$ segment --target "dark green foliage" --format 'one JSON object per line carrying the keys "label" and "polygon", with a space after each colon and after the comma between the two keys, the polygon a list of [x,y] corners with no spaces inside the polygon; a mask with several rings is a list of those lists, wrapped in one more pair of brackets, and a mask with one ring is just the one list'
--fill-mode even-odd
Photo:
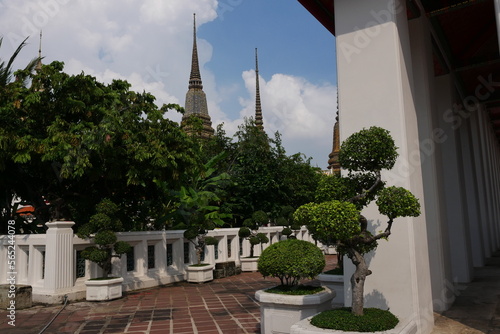
{"label": "dark green foliage", "polygon": [[308,295],[318,293],[325,290],[324,289],[323,287],[312,286],[306,285],[280,285],[266,290],[266,292],[271,293],[289,295]]}
{"label": "dark green foliage", "polygon": [[267,214],[263,211],[257,211],[252,214],[252,219],[255,224],[259,226],[263,226],[264,224],[268,223],[269,219]]}
{"label": "dark green foliage", "polygon": [[267,236],[263,233],[258,233],[256,234],[251,236],[249,239],[251,246],[255,246],[256,245],[265,243],[269,242],[269,240]]}
{"label": "dark green foliage", "polygon": [[117,215],[120,209],[115,203],[108,199],[103,199],[96,207],[96,213],[91,217],[89,222],[81,226],[77,235],[81,238],[87,239],[92,238],[96,246],[87,247],[82,253],[82,257],[98,264],[103,270],[103,277],[107,278],[111,271],[111,261],[112,257],[118,257],[130,251],[131,247],[128,243],[121,241],[117,241],[116,232],[122,231],[122,224]]}
{"label": "dark green foliage", "polygon": [[420,215],[420,206],[417,198],[410,192],[404,188],[391,186],[386,188],[381,191],[376,202],[380,213],[385,215],[391,219],[399,217],[404,217],[411,216],[415,217]]}
{"label": "dark green foliage", "polygon": [[311,324],[317,327],[327,329],[331,329],[349,332],[369,332],[384,331],[392,329],[399,323],[399,319],[390,312],[391,311],[372,308],[366,308],[363,316],[357,316],[352,313],[350,308],[340,308],[331,310],[324,311],[319,314],[314,316],[311,320]]}
{"label": "dark green foliage", "polygon": [[207,245],[211,245],[213,246],[218,244],[219,242],[219,240],[217,238],[208,236],[209,237],[205,237],[205,244]]}
{"label": "dark green foliage", "polygon": [[268,222],[269,219],[267,214],[263,211],[257,211],[252,214],[252,218],[245,219],[242,226],[239,230],[238,234],[240,238],[247,239],[250,243],[250,257],[254,257],[254,246],[265,243],[270,242],[268,238],[265,234],[256,232],[260,226]]}
{"label": "dark green foliage", "polygon": [[89,220],[97,204],[104,198],[108,198],[121,205],[121,210],[117,213],[126,230],[144,230],[152,219],[163,227],[159,219],[171,210],[168,204],[172,200],[171,191],[179,189],[186,179],[200,171],[200,147],[174,122],[164,116],[168,110],[181,110],[178,105],[165,105],[159,109],[152,94],[130,91],[130,84],[121,80],[115,80],[108,84],[101,83],[91,76],[83,74],[71,75],[62,72],[63,62],[53,62],[36,73],[24,73],[32,82],[32,88],[24,87],[20,82],[12,82],[0,91],[0,181],[2,214],[11,215],[10,198],[19,197],[36,208],[35,217],[41,223],[51,220],[74,220],[77,228]]}
{"label": "dark green foliage", "polygon": [[283,229],[281,233],[286,236],[287,236],[287,238],[291,235],[293,234],[293,230],[290,228],[287,227],[283,228]]}
{"label": "dark green foliage", "polygon": [[282,285],[298,285],[300,280],[305,278],[312,279],[321,273],[325,265],[325,261],[324,256],[320,249],[315,245],[307,241],[294,239],[288,239],[271,245],[265,249],[259,258],[258,263],[258,271],[265,277],[270,276],[279,278]]}
{"label": "dark green foliage", "polygon": [[342,168],[351,171],[369,172],[385,169],[391,170],[394,165],[398,155],[396,151],[397,149],[391,135],[387,130],[377,127],[370,127],[369,129],[365,129],[353,134],[342,143],[339,155],[339,161]]}
{"label": "dark green foliage", "polygon": [[250,237],[252,233],[249,227],[244,226],[240,228],[238,232],[238,236],[241,238],[246,238]]}
{"label": "dark green foliage", "polygon": [[306,159],[302,154],[287,156],[281,142],[280,134],[276,133],[274,138],[269,138],[266,133],[255,126],[254,121],[248,118],[235,135],[236,141],[233,146],[226,145],[231,163],[227,164],[228,172],[232,177],[234,182],[234,187],[230,190],[232,201],[229,205],[239,227],[245,218],[250,217],[256,210],[261,210],[269,214],[271,221],[280,216],[281,207],[288,205],[294,208],[313,200],[314,192],[317,183],[320,177],[319,169],[310,166],[310,159]]}

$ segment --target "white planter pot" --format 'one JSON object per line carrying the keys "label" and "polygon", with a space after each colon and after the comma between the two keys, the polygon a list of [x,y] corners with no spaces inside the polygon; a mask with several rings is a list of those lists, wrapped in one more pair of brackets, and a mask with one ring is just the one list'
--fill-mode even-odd
{"label": "white planter pot", "polygon": [[338,275],[326,274],[323,273],[317,276],[317,278],[320,282],[322,286],[326,286],[332,290],[336,291],[336,295],[332,302],[333,305],[343,307],[344,305],[344,275]]}
{"label": "white planter pot", "polygon": [[213,279],[213,270],[215,266],[214,264],[207,264],[209,265],[199,266],[186,266],[185,268],[187,276],[186,280],[189,282],[196,283],[202,283],[210,281],[214,280]]}
{"label": "white planter pot", "polygon": [[115,278],[96,280],[89,280],[85,281],[86,289],[86,301],[103,301],[115,299],[122,297],[122,287],[123,277]]}
{"label": "white planter pot", "polygon": [[241,268],[243,272],[254,272],[258,270],[258,257],[247,257],[243,258],[240,258],[241,264]]}
{"label": "white planter pot", "polygon": [[331,308],[331,302],[336,293],[325,286],[324,291],[315,294],[298,296],[269,293],[264,290],[257,291],[255,295],[256,299],[260,302],[261,322],[261,334],[282,334],[289,333],[292,325],[303,319],[323,311]]}
{"label": "white planter pot", "polygon": [[[310,319],[313,317],[311,316],[298,322],[292,326],[290,334],[358,334],[361,332],[349,332],[336,330],[322,329],[314,326],[310,324]],[[374,334],[413,334],[417,333],[417,326],[415,321],[409,320],[404,321],[400,321],[397,326],[393,329],[385,331],[371,332]]]}

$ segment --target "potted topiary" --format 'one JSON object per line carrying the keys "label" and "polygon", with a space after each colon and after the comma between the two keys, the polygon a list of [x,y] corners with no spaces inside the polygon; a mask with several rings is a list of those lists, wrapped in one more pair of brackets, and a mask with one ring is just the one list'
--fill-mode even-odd
{"label": "potted topiary", "polygon": [[122,222],[116,217],[119,210],[117,205],[108,199],[103,199],[96,207],[96,213],[90,218],[89,222],[81,226],[77,234],[80,238],[87,239],[93,239],[95,245],[88,247],[82,251],[82,257],[95,263],[102,269],[102,275],[97,278],[92,278],[86,281],[86,299],[90,301],[98,301],[115,299],[122,297],[122,277],[110,277],[112,270],[112,258],[116,257],[120,258],[122,254],[126,253],[132,248],[129,244],[123,241],[118,241],[115,232],[122,231]]}
{"label": "potted topiary", "polygon": [[281,214],[276,220],[276,225],[283,226],[283,231],[282,229],[281,234],[287,238],[287,239],[296,238],[296,234],[301,228],[300,224],[293,220],[294,207],[288,206],[283,206],[281,209]]}
{"label": "potted topiary", "polygon": [[313,279],[322,271],[325,265],[325,260],[322,252],[317,246],[307,241],[295,239],[287,239],[271,245],[263,251],[258,261],[258,270],[265,277],[278,277],[281,285],[268,289],[256,291],[255,297],[260,302],[261,314],[261,333],[289,333],[292,325],[296,322],[309,316],[330,308],[331,301],[336,293],[325,287],[299,284],[302,279]]}
{"label": "potted topiary", "polygon": [[[387,310],[364,310],[364,284],[367,277],[372,274],[363,255],[377,248],[378,240],[389,238],[394,220],[399,217],[418,216],[420,212],[420,206],[417,198],[406,189],[392,186],[386,187],[381,178],[381,170],[393,168],[397,157],[396,146],[388,131],[377,127],[372,127],[353,134],[342,144],[339,154],[339,160],[342,167],[350,172],[347,176],[336,179],[339,185],[332,193],[332,197],[321,203],[309,203],[298,208],[294,214],[294,218],[307,226],[314,238],[325,244],[334,244],[337,249],[351,260],[355,267],[355,271],[351,278],[352,298],[352,307],[348,309],[331,310],[310,319],[310,324],[318,327],[346,331],[378,331],[391,330],[399,321]],[[388,217],[386,230],[375,233],[369,232],[367,219],[361,215],[361,209],[374,200],[380,213]],[[292,331],[296,333],[319,333],[324,331]],[[355,324],[369,324],[361,328]],[[347,312],[350,316],[349,321],[344,316]],[[390,319],[385,322],[380,319]],[[345,320],[339,321],[340,317]]]}
{"label": "potted topiary", "polygon": [[261,245],[269,242],[269,238],[263,233],[258,232],[259,227],[265,225],[269,220],[268,215],[263,211],[257,211],[252,214],[252,218],[247,219],[243,222],[243,226],[239,229],[238,234],[240,238],[248,240],[250,244],[250,253],[248,257],[244,257],[240,258],[241,264],[241,270],[248,272],[257,271],[257,266],[258,256],[254,256],[254,247],[257,245]]}

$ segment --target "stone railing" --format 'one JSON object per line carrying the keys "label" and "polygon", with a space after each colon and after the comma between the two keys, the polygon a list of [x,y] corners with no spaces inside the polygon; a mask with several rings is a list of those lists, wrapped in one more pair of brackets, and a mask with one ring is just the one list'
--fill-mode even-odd
{"label": "stone railing", "polygon": [[[93,244],[89,241],[78,238],[72,230],[73,222],[52,222],[46,224],[48,228],[46,234],[16,235],[0,235],[0,285],[13,282],[17,285],[31,285],[34,302],[53,304],[62,302],[65,295],[70,300],[84,299],[85,295],[85,281],[100,276],[100,268],[95,264],[82,258],[80,251]],[[195,250],[191,242],[183,238],[183,231],[175,230],[161,231],[129,232],[118,233],[118,239],[128,242],[133,247],[132,251],[119,258],[114,257],[112,275],[124,277],[123,287],[125,291],[147,288],[185,280],[185,266],[196,262]],[[211,231],[207,234],[220,240],[217,246],[206,246],[204,254],[204,262],[214,264],[234,261],[239,266],[241,257],[249,256],[250,250],[249,242],[238,237],[238,228],[224,228]],[[268,245],[279,241],[282,237],[281,233],[282,227],[262,227],[258,231],[266,234],[271,242],[255,248],[255,255],[259,255]],[[295,234],[298,239],[314,242],[307,229],[303,228]]]}

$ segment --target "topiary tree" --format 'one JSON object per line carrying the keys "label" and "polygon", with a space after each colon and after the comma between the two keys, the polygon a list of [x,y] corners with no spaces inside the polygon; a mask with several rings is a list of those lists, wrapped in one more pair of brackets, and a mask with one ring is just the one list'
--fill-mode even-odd
{"label": "topiary tree", "polygon": [[[341,146],[339,154],[339,160],[341,167],[349,172],[346,177],[335,177],[331,183],[335,185],[328,195],[328,186],[318,187],[317,198],[319,203],[309,203],[298,208],[294,214],[294,219],[306,225],[314,238],[328,245],[334,245],[341,254],[345,254],[357,268],[351,278],[352,292],[352,313],[356,315],[363,315],[364,284],[367,276],[371,274],[363,255],[375,249],[379,239],[387,239],[391,234],[391,230],[394,219],[401,217],[416,216],[420,215],[420,205],[418,199],[405,188],[391,186],[387,188],[381,178],[381,170],[390,169],[394,166],[397,156],[396,147],[394,141],[387,130],[377,127],[372,127],[360,131],[349,137]],[[374,200],[377,205],[380,213],[388,217],[386,230],[373,235],[368,229],[367,219],[361,215],[361,209]]]}
{"label": "topiary tree", "polygon": [[263,244],[269,242],[269,238],[263,233],[257,232],[259,227],[265,224],[269,221],[268,215],[263,211],[257,211],[252,214],[252,218],[247,219],[243,222],[243,226],[239,230],[238,234],[240,238],[247,239],[250,243],[250,257],[254,257],[254,248],[256,245]]}
{"label": "topiary tree", "polygon": [[122,231],[122,224],[120,220],[117,216],[119,211],[119,207],[109,199],[104,199],[96,205],[96,213],[90,218],[89,222],[81,226],[77,235],[81,238],[88,239],[93,237],[95,246],[88,247],[82,251],[82,257],[96,263],[103,271],[103,278],[107,278],[111,272],[112,268],[112,258],[116,257],[120,258],[122,254],[126,253],[131,250],[131,246],[127,243],[123,241],[118,241],[115,232]]}
{"label": "topiary tree", "polygon": [[258,260],[258,271],[265,277],[270,276],[279,278],[282,285],[293,286],[298,285],[301,279],[312,279],[321,273],[325,265],[325,260],[323,254],[319,248],[313,244],[304,240],[292,239],[287,239],[271,245],[264,250]]}
{"label": "topiary tree", "polygon": [[293,217],[294,209],[292,206],[283,206],[281,209],[280,216],[276,220],[276,225],[283,226],[282,235],[286,235],[287,239],[296,238],[293,232],[301,229],[301,225],[295,221],[294,221]]}

